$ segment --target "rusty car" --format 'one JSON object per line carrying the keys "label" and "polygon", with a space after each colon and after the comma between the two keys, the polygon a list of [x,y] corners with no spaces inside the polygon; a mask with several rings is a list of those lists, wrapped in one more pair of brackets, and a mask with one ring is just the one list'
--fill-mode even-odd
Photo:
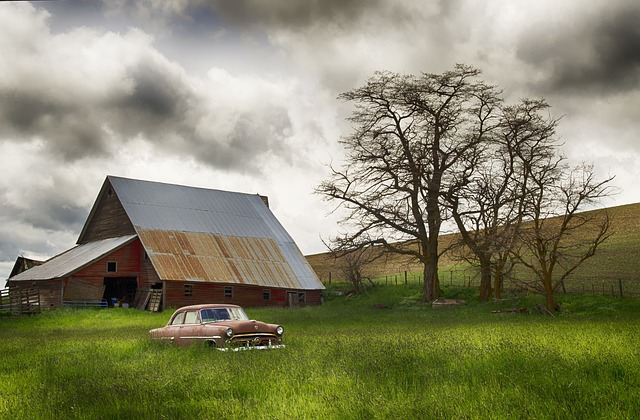
{"label": "rusty car", "polygon": [[202,304],[182,307],[176,310],[170,318],[166,326],[150,330],[149,334],[152,339],[163,340],[182,346],[198,344],[214,347],[220,350],[269,349],[284,348],[282,341],[284,330],[282,326],[249,319],[242,307],[230,304]]}

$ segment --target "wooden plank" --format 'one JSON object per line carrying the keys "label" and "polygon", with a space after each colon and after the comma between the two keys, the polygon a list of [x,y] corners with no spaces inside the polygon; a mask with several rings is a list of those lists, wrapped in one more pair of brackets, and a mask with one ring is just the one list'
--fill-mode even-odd
{"label": "wooden plank", "polygon": [[103,298],[105,286],[96,284],[88,281],[72,277],[68,281],[63,297],[64,300],[99,300]]}

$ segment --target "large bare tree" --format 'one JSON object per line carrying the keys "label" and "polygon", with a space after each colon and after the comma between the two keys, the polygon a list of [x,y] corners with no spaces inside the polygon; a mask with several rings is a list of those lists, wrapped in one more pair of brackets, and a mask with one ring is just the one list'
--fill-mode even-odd
{"label": "large bare tree", "polygon": [[[332,240],[334,249],[350,250],[378,244],[388,251],[413,257],[423,264],[424,278],[423,301],[431,301],[438,296],[438,239],[445,214],[441,204],[442,193],[457,184],[460,173],[483,145],[485,137],[493,126],[491,121],[499,99],[495,89],[478,80],[479,70],[465,65],[458,65],[452,70],[442,74],[402,75],[386,72],[375,73],[363,86],[342,94],[340,98],[354,103],[355,108],[350,120],[354,126],[353,133],[340,141],[347,151],[345,164],[339,168],[331,167],[331,176],[317,188],[317,192],[346,209],[346,216],[341,222],[345,232]],[[407,240],[417,243],[417,247],[404,246]]]}

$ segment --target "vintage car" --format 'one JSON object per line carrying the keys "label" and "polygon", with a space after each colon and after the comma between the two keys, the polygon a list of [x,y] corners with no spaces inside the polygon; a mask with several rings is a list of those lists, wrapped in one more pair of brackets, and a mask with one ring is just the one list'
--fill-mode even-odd
{"label": "vintage car", "polygon": [[282,348],[283,327],[254,320],[250,320],[240,306],[227,304],[202,304],[182,307],[175,311],[165,327],[149,330],[152,339],[167,340],[177,345],[201,344],[211,346],[221,350],[260,349]]}

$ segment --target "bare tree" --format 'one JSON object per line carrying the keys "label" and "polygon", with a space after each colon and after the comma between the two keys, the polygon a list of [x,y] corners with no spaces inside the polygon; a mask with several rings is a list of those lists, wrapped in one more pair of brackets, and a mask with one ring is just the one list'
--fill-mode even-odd
{"label": "bare tree", "polygon": [[[424,280],[423,301],[431,301],[438,296],[438,238],[445,214],[441,206],[441,195],[456,183],[459,171],[464,169],[465,161],[472,158],[477,148],[482,146],[495,105],[499,100],[495,89],[476,80],[480,70],[458,64],[454,69],[441,74],[423,74],[419,76],[405,76],[387,72],[378,72],[362,87],[343,93],[340,98],[355,103],[355,109],[350,120],[354,125],[354,132],[340,141],[347,151],[346,164],[341,168],[331,168],[331,177],[317,188],[317,192],[347,210],[347,216],[340,222],[347,230],[333,241],[343,247],[360,248],[372,245],[380,245],[388,251],[411,256],[423,264]],[[401,246],[408,240],[416,241],[417,247]]]}
{"label": "bare tree", "polygon": [[549,107],[544,101],[526,99],[515,105],[501,107],[499,121],[487,137],[482,149],[477,149],[477,153],[467,164],[464,171],[460,171],[458,182],[445,196],[445,202],[448,207],[461,235],[461,241],[470,251],[463,256],[480,267],[480,301],[486,301],[491,294],[492,276],[494,281],[493,287],[495,299],[500,299],[503,280],[510,273],[513,266],[510,253],[525,211],[524,200],[529,171],[541,161],[554,155],[557,148],[554,136],[558,120],[546,117],[541,113]]}
{"label": "bare tree", "polygon": [[341,250],[339,246],[331,250],[331,253],[334,258],[335,264],[337,268],[344,278],[352,284],[354,292],[358,294],[365,290],[364,281],[368,279],[371,286],[373,283],[368,275],[368,268],[371,263],[385,256],[384,251],[375,247],[367,247],[345,250]]}
{"label": "bare tree", "polygon": [[546,308],[551,311],[555,309],[555,294],[569,276],[586,260],[594,256],[599,246],[610,237],[610,219],[606,209],[585,211],[589,207],[595,205],[616,191],[610,184],[614,177],[599,180],[595,177],[592,165],[582,164],[572,168],[568,167],[561,157],[539,166],[537,170],[531,172],[531,182],[527,188],[526,205],[529,210],[526,214],[529,219],[521,228],[518,242],[519,248],[511,254],[534,274],[533,281],[521,281],[522,285],[530,290],[544,295],[546,299]]}

